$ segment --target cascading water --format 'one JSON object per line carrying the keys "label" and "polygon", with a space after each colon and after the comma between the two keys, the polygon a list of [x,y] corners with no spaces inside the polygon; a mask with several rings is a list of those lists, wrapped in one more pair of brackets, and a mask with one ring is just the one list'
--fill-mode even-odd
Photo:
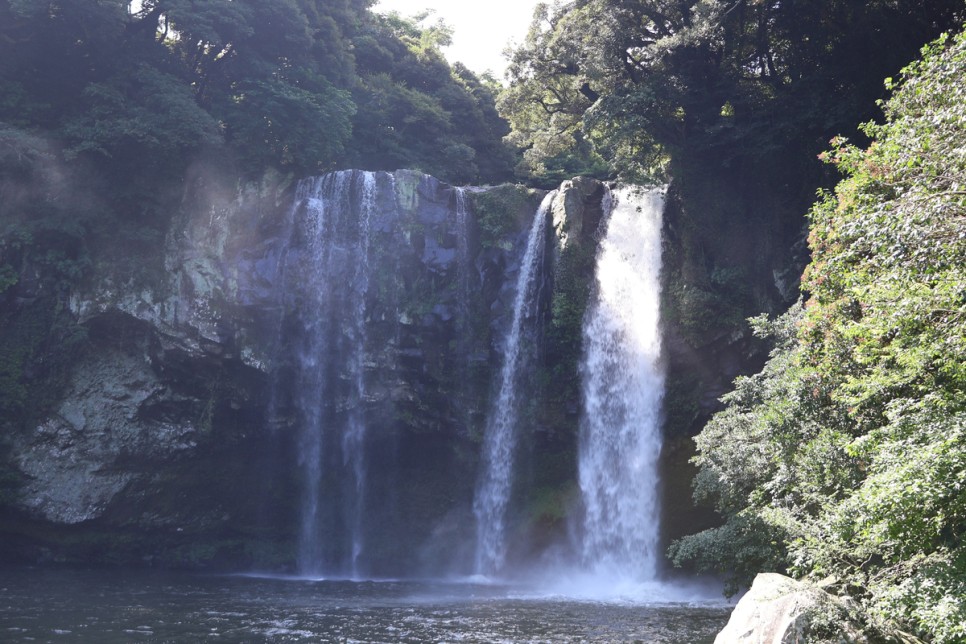
{"label": "cascading water", "polygon": [[470,212],[465,188],[454,187],[457,264],[457,282],[456,287],[458,307],[455,327],[456,333],[455,345],[459,358],[458,375],[460,383],[458,408],[460,421],[467,429],[471,424],[470,400],[473,394],[471,390],[471,372],[472,346],[470,276],[472,267],[469,246],[469,222]]}
{"label": "cascading water", "polygon": [[[468,224],[469,212],[465,188],[458,187],[453,189],[455,194],[455,204],[458,264],[458,283],[459,301],[464,311],[461,311],[461,323],[465,323],[466,311],[469,301],[469,277],[470,265],[468,232],[469,228]],[[466,334],[461,332],[461,336]]]}
{"label": "cascading water", "polygon": [[347,321],[345,339],[348,345],[345,352],[348,357],[348,371],[350,378],[350,389],[348,397],[348,416],[342,441],[343,463],[351,473],[354,494],[346,495],[349,506],[346,511],[351,542],[349,569],[353,577],[359,577],[359,560],[364,544],[362,527],[366,487],[366,474],[365,443],[366,425],[362,413],[362,404],[365,393],[364,370],[366,338],[366,318],[365,301],[369,280],[369,236],[370,220],[374,207],[376,182],[374,173],[367,172],[362,174],[362,181],[358,219],[359,235],[355,261],[359,263],[359,269],[350,291],[350,305],[346,315]]}
{"label": "cascading water", "polygon": [[615,193],[605,236],[598,253],[595,295],[584,321],[584,354],[581,366],[584,405],[579,452],[579,481],[585,509],[580,552],[586,570],[606,578],[648,582],[657,576],[659,503],[658,498],[658,459],[661,447],[660,423],[664,381],[659,323],[662,213],[664,202],[662,192],[623,188]]}
{"label": "cascading water", "polygon": [[[290,394],[277,404],[275,424],[294,426],[300,481],[297,569],[302,576],[361,576],[394,562],[392,531],[415,530],[408,507],[419,507],[429,488],[405,490],[387,481],[422,481],[421,455],[403,441],[435,448],[425,432],[452,426],[472,427],[472,416],[488,405],[480,469],[472,506],[476,522],[475,573],[491,577],[506,572],[511,496],[523,491],[514,481],[528,380],[537,352],[550,208],[558,193],[549,193],[535,214],[518,269],[498,274],[470,249],[472,224],[466,189],[449,189],[422,175],[344,171],[300,183],[297,189],[290,242],[282,256],[287,295],[281,334],[285,351],[278,386]],[[662,385],[658,323],[661,195],[622,190],[601,206],[610,219],[598,256],[597,287],[586,317],[579,478],[586,510],[578,548],[586,571],[642,580],[653,578],[656,566],[658,426]],[[475,293],[516,282],[490,403],[483,402],[484,370],[476,370],[486,342],[475,316],[499,308],[481,308]],[[424,532],[451,530],[441,513]]]}
{"label": "cascading water", "polygon": [[[299,463],[303,478],[297,564],[300,575],[318,576],[332,572],[332,556],[328,554],[323,535],[330,524],[342,524],[347,543],[336,573],[357,575],[363,542],[362,520],[365,498],[365,426],[361,404],[365,395],[364,367],[366,338],[365,300],[369,279],[369,223],[374,201],[376,174],[368,172],[344,171],[305,181],[298,186],[295,231],[300,252],[296,253],[297,265],[288,273],[300,286],[290,289],[298,294],[293,396],[297,412]],[[326,463],[332,463],[325,450],[338,449],[351,482],[343,491],[343,508],[335,508],[323,500]]]}
{"label": "cascading water", "polygon": [[506,554],[506,516],[513,483],[512,477],[515,460],[521,379],[532,353],[526,343],[525,328],[526,320],[535,315],[537,303],[537,282],[543,261],[549,209],[557,192],[553,191],[544,198],[535,215],[529,232],[526,249],[518,274],[511,323],[503,351],[504,359],[499,376],[497,393],[487,420],[484,437],[482,473],[477,489],[473,507],[477,525],[477,538],[475,572],[483,576],[501,572]]}

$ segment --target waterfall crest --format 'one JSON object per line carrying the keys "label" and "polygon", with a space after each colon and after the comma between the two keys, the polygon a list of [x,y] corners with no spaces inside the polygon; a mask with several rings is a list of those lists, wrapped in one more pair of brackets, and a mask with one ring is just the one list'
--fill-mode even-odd
{"label": "waterfall crest", "polygon": [[584,351],[581,370],[584,403],[579,450],[579,481],[584,507],[580,554],[585,570],[604,577],[642,581],[655,579],[657,572],[659,531],[658,460],[661,448],[660,420],[665,376],[661,358],[660,317],[661,226],[664,202],[662,192],[625,188],[615,191],[609,220],[598,254],[595,292],[584,322]]}
{"label": "waterfall crest", "polygon": [[525,330],[527,320],[536,314],[538,289],[537,285],[544,256],[549,209],[558,191],[553,191],[546,195],[536,212],[528,236],[526,249],[518,274],[510,328],[506,338],[496,395],[486,422],[482,460],[482,471],[473,505],[477,526],[477,535],[475,573],[489,576],[502,570],[506,554],[506,516],[513,485],[513,472],[517,447],[521,377],[532,357],[532,343],[528,346]]}

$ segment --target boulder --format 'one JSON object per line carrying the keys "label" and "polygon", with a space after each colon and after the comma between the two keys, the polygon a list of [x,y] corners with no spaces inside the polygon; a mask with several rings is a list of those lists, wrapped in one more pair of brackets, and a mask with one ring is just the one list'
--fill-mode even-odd
{"label": "boulder", "polygon": [[726,627],[716,637],[715,644],[793,644],[809,642],[863,643],[868,641],[853,614],[842,600],[816,587],[775,573],[761,573],[756,577],[750,590],[737,604]]}

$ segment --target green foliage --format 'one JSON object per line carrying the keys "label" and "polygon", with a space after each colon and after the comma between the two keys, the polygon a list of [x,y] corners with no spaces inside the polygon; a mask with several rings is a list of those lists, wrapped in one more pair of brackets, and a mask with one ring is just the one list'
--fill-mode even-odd
{"label": "green foliage", "polygon": [[462,66],[450,66],[439,51],[449,39],[445,24],[423,26],[418,20],[374,14],[369,0],[144,0],[133,13],[126,0],[56,0],[44,2],[0,1],[0,121],[62,140],[65,160],[83,158],[115,184],[137,186],[132,203],[158,192],[157,183],[180,177],[199,155],[237,161],[242,171],[254,177],[270,168],[304,174],[321,172],[340,164],[360,164],[372,169],[420,168],[452,181],[501,180],[509,175],[513,157],[501,140],[508,130],[496,112],[494,90]]}
{"label": "green foliage", "polygon": [[55,129],[61,125],[65,116],[74,113],[84,87],[91,82],[103,82],[116,66],[127,62],[117,49],[125,40],[125,25],[127,18],[127,0],[52,0],[48,2],[19,0],[0,2],[0,96],[5,97],[0,103],[0,120],[26,126]]}
{"label": "green foliage", "polygon": [[[772,325],[779,333],[775,351],[761,374],[736,381],[736,390],[724,398],[727,406],[698,437],[696,496],[712,502],[725,519],[724,527],[685,538],[671,549],[676,561],[735,571],[735,582],[744,583],[767,564],[799,575],[834,579],[841,590],[855,595],[882,627],[894,623],[934,642],[960,642],[966,635],[966,545],[966,355],[966,156],[966,90],[966,34],[941,38],[923,51],[923,59],[905,69],[892,99],[885,105],[886,124],[864,126],[874,141],[865,151],[838,140],[828,156],[847,176],[812,209],[810,241],[814,258],[803,280],[811,296],[804,310],[795,308]],[[752,543],[773,558],[747,567],[731,551],[748,544],[745,535],[735,536],[736,528],[750,520],[768,527]]]}
{"label": "green foliage", "polygon": [[280,80],[256,81],[239,83],[233,105],[226,118],[229,139],[238,151],[247,167],[257,169],[273,164],[306,172],[323,170],[326,160],[341,157],[351,134],[351,118],[355,109],[348,93],[336,89],[323,79],[317,82],[323,88],[316,91],[306,90]]}
{"label": "green foliage", "polygon": [[568,244],[559,254],[555,275],[555,286],[551,307],[551,334],[557,336],[553,342],[561,347],[565,353],[576,355],[580,353],[583,320],[589,298],[593,273],[593,265],[595,257],[594,248],[584,244]]}
{"label": "green foliage", "polygon": [[196,103],[190,89],[177,78],[142,63],[103,83],[90,83],[82,93],[82,110],[64,124],[64,134],[70,145],[65,152],[68,159],[85,152],[97,153],[125,164],[136,158],[144,159],[143,164],[158,167],[180,167],[184,154],[221,141],[218,123]]}
{"label": "green foliage", "polygon": [[[44,141],[21,128],[0,122],[0,188],[6,198],[0,202],[0,213],[7,215],[5,223],[12,220],[11,213],[7,210],[10,206],[10,202],[20,200],[28,189],[24,184],[39,182],[51,177],[37,176],[49,169],[46,163],[52,159],[53,155],[49,147]],[[7,233],[6,226],[0,232]]]}
{"label": "green foliage", "polygon": [[352,163],[370,168],[391,170],[401,167],[418,169],[454,183],[496,182],[509,178],[513,157],[501,139],[510,130],[496,112],[494,91],[463,66],[447,64],[438,47],[446,43],[447,33],[439,24],[423,28],[417,20],[406,20],[394,13],[371,20],[356,38],[360,82],[354,94],[358,108],[354,126],[356,137],[348,158]]}
{"label": "green foliage", "polygon": [[595,273],[596,246],[588,243],[577,243],[573,240],[560,250],[554,272],[554,286],[552,294],[550,327],[546,339],[547,362],[554,367],[547,388],[552,400],[552,406],[562,408],[580,398],[579,364],[583,349],[583,320],[589,301]]}
{"label": "green foliage", "polygon": [[899,616],[908,623],[920,625],[920,632],[929,633],[936,642],[962,642],[966,637],[966,602],[962,601],[966,594],[966,559],[961,552],[954,556],[947,552],[936,552],[927,557],[915,557],[892,569],[878,580],[879,592],[873,607],[874,614],[880,621],[889,622]]}
{"label": "green foliage", "polygon": [[[684,246],[673,248],[666,262],[664,281],[665,285],[662,295],[662,313],[666,324],[680,331],[691,345],[697,347],[725,331],[729,332],[745,326],[745,319],[750,311],[758,311],[752,289],[753,277],[744,265],[713,268],[707,266],[708,260],[701,251],[695,252],[693,248],[697,244],[692,243],[690,248]],[[707,221],[710,230],[702,233],[705,239],[714,238],[713,230],[720,229]],[[680,267],[683,262],[688,267],[687,274],[682,274]],[[720,238],[727,238],[728,232],[721,230]],[[746,258],[748,265],[752,263],[751,258]],[[705,212],[704,217],[712,218]],[[728,224],[718,224],[723,228]]]}
{"label": "green foliage", "polygon": [[[758,511],[780,488],[771,488],[771,482],[786,484],[791,473],[786,460],[794,444],[799,400],[810,395],[802,390],[796,357],[793,352],[796,324],[802,314],[801,306],[797,306],[771,324],[762,318],[755,320],[754,330],[759,336],[772,338],[777,345],[762,373],[736,380],[734,391],[723,398],[727,408],[715,416],[697,437],[698,454],[693,460],[700,468],[695,481],[695,500],[711,504],[727,519],[724,526],[686,537],[671,545],[670,556],[677,565],[689,560],[702,570],[712,570],[726,575],[729,593],[737,592],[740,586],[748,586],[757,572],[787,567],[782,539],[785,535],[779,528],[767,524]],[[815,434],[815,426],[806,430]]]}
{"label": "green foliage", "polygon": [[539,6],[524,46],[513,52],[509,87],[499,98],[499,108],[512,124],[511,140],[524,151],[522,171],[542,178],[548,171],[548,162],[567,153],[582,156],[590,167],[601,157],[628,181],[665,176],[669,161],[688,162],[713,159],[714,167],[755,165],[760,172],[774,172],[772,165],[814,150],[815,142],[853,125],[856,113],[863,118],[881,91],[874,80],[893,72],[915,54],[915,50],[951,22],[963,5],[955,0],[922,3],[833,0],[776,3],[717,0],[576,0]]}
{"label": "green foliage", "polygon": [[44,413],[62,387],[70,364],[84,339],[82,330],[75,325],[67,309],[68,290],[84,276],[91,264],[81,239],[85,232],[85,214],[71,209],[72,203],[65,197],[66,187],[56,169],[50,167],[50,149],[37,139],[19,130],[0,127],[0,246],[0,431],[28,422]]}
{"label": "green foliage", "polygon": [[480,229],[482,247],[502,247],[509,242],[505,236],[518,230],[518,224],[528,213],[532,214],[532,192],[522,186],[511,184],[505,184],[485,191],[469,193],[472,208]]}
{"label": "green foliage", "polygon": [[664,431],[666,436],[691,436],[695,430],[694,426],[700,417],[701,411],[699,403],[695,398],[694,392],[699,390],[700,380],[696,374],[689,372],[679,373],[672,371],[667,374],[664,395],[662,402],[662,409],[664,416]]}
{"label": "green foliage", "polygon": [[752,513],[733,515],[725,524],[676,541],[669,548],[669,557],[675,565],[680,566],[687,563],[705,571],[713,571],[721,575],[725,582],[724,592],[730,597],[749,584],[749,577],[753,578],[757,572],[765,570],[779,570],[784,567],[786,559],[780,533]]}
{"label": "green foliage", "polygon": [[0,429],[8,422],[12,426],[30,422],[42,416],[56,398],[65,382],[72,360],[83,346],[85,338],[83,329],[73,324],[56,298],[45,296],[25,306],[15,308],[6,302],[7,311],[0,317],[0,327],[5,330],[0,336],[0,421]]}

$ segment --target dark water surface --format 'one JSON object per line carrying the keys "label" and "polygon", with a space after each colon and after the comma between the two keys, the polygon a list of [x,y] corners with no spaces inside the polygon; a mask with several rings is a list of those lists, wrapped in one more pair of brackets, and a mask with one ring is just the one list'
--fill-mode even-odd
{"label": "dark water surface", "polygon": [[0,642],[250,642],[254,641],[359,642],[641,642],[693,644],[710,643],[727,621],[729,607],[715,601],[644,603],[626,600],[599,601],[570,599],[507,586],[425,581],[328,581],[228,576],[205,576],[174,573],[28,570],[0,570]]}

